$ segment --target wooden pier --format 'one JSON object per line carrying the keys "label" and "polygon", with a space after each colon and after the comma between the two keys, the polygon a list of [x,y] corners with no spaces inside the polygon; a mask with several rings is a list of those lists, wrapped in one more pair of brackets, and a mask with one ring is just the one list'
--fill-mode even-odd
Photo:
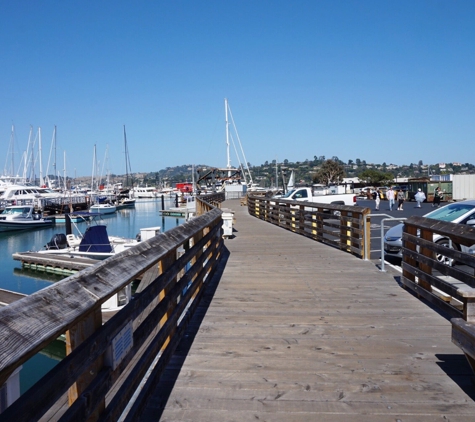
{"label": "wooden pier", "polygon": [[[0,309],[0,383],[29,358],[65,332],[69,343],[68,355],[36,385],[0,414],[0,421],[20,420],[189,421],[198,422],[266,420],[280,422],[331,421],[472,421],[475,413],[473,373],[456,341],[466,346],[474,342],[473,324],[461,320],[455,340],[448,314],[402,287],[409,273],[382,273],[373,262],[363,259],[366,243],[360,241],[361,226],[355,212],[341,208],[339,235],[318,237],[318,230],[338,222],[317,222],[308,229],[315,239],[305,236],[307,212],[271,211],[278,221],[288,213],[290,223],[280,227],[250,215],[237,199],[220,205],[234,211],[234,234],[223,241],[221,210],[216,209],[220,199],[198,200],[198,217],[58,283]],[[125,308],[103,325],[100,316],[101,303],[140,276],[142,288]],[[411,253],[411,259],[422,261],[427,280],[434,254],[425,253],[433,233],[424,228],[423,239],[411,236],[423,246]],[[462,316],[472,316],[475,309],[470,301]],[[458,237],[466,236],[467,228],[452,229]]]}
{"label": "wooden pier", "polygon": [[462,351],[451,342],[451,324],[447,318],[401,287],[395,274],[383,273],[372,263],[249,216],[246,209],[236,201],[227,201],[222,205],[235,210],[234,238],[224,241],[229,253],[207,291],[191,323],[190,327],[148,404],[146,411],[137,421],[248,421],[252,420],[291,421],[427,421],[442,420],[473,421],[475,410],[475,388],[471,381],[472,373]]}

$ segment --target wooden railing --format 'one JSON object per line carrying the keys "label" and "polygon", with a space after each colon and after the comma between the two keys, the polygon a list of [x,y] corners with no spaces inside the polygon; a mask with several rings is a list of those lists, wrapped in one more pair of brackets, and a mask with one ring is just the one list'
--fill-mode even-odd
{"label": "wooden railing", "polygon": [[[402,282],[404,286],[410,289],[436,307],[444,311],[451,318],[452,326],[452,342],[462,349],[474,373],[475,371],[475,227],[462,224],[449,223],[421,217],[412,217],[405,221],[403,236]],[[451,243],[447,246],[448,239]]]}
{"label": "wooden railing", "polygon": [[[405,221],[403,236],[402,283],[416,293],[454,317],[461,317],[470,322],[475,322],[475,281],[473,269],[475,268],[475,256],[468,253],[461,252],[459,245],[470,247],[475,244],[475,228],[466,225],[450,223],[421,217],[411,217]],[[450,240],[455,248],[446,247],[439,241],[443,239]]]}
{"label": "wooden railing", "polygon": [[[0,310],[0,387],[10,375],[31,357],[65,333],[68,355],[30,389],[0,415],[2,421],[35,421],[48,419],[66,421],[104,420],[116,421],[127,406],[131,415],[138,414],[148,394],[154,386],[182,336],[190,317],[196,308],[204,288],[217,266],[223,249],[221,211],[210,204],[199,200],[201,210],[210,209],[206,213],[85,270],[9,305]],[[140,280],[140,293],[134,295],[133,300],[106,322],[102,323],[101,304],[135,280]],[[141,391],[131,405],[130,400],[136,391]],[[68,397],[69,406],[62,405]],[[219,198],[209,199],[219,203]]]}
{"label": "wooden railing", "polygon": [[199,197],[203,200],[196,202],[196,215],[202,215],[209,211],[213,208],[216,207],[220,208],[220,204],[225,200],[225,192],[217,192],[219,193],[214,193],[206,195]]}
{"label": "wooden railing", "polygon": [[317,241],[330,244],[340,249],[358,256],[364,259],[369,259],[370,249],[370,228],[369,219],[370,209],[356,206],[348,206],[332,204],[323,204],[308,202],[293,201],[269,198],[262,195],[248,195],[247,204],[249,213],[258,218]]}

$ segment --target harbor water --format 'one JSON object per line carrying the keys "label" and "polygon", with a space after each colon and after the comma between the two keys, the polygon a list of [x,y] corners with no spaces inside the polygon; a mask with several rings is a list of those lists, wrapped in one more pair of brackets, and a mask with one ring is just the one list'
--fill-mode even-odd
{"label": "harbor water", "polygon": [[[64,276],[23,269],[20,262],[13,260],[12,253],[39,250],[57,233],[65,233],[65,224],[58,223],[51,228],[19,232],[0,233],[0,288],[26,294],[31,294],[64,278]],[[183,223],[185,219],[177,217],[162,216],[160,212],[162,208],[162,200],[136,200],[135,208],[118,210],[115,214],[104,215],[97,221],[107,225],[107,230],[110,235],[133,238],[139,233],[141,228],[154,227],[160,226],[162,233]],[[58,362],[63,352],[64,344],[57,342],[41,353],[35,356],[24,364],[20,373],[21,393],[25,391],[37,381]],[[174,199],[165,201],[165,210],[175,206]],[[77,223],[78,228],[83,232],[87,227],[87,222]]]}

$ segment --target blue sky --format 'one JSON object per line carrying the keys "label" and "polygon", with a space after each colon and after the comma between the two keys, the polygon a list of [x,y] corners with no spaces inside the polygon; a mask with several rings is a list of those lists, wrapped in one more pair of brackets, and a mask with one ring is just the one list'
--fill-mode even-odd
{"label": "blue sky", "polygon": [[[247,161],[254,165],[277,160],[301,161],[319,156],[393,164],[452,162],[473,163],[473,144],[475,140],[475,1],[465,1],[387,1],[289,0],[215,1],[31,1],[3,2],[0,8],[0,141],[0,167],[9,162],[8,149],[12,122],[15,127],[15,163],[26,148],[31,124],[35,133],[41,126],[43,146],[43,168],[46,169],[54,124],[57,128],[57,168],[62,170],[65,151],[67,176],[89,176],[92,172],[94,144],[100,167],[117,174],[125,173],[123,130],[125,124],[132,172],[148,172],[183,164],[206,164],[223,168],[227,165],[223,98],[228,99]],[[231,146],[231,165],[240,164]]]}

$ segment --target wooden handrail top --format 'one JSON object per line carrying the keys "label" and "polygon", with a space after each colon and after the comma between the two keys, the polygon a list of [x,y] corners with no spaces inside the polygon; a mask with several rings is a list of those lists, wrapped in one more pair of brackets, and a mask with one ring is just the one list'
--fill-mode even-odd
{"label": "wooden handrail top", "polygon": [[[221,209],[215,208],[203,215],[195,218],[171,230],[160,234],[100,263],[56,283],[0,309],[0,336],[3,340],[0,346],[0,372],[7,373],[23,363],[59,336],[83,319],[84,315],[95,310],[110,297],[167,256],[171,250],[175,249],[192,237],[198,230],[211,225],[222,215]],[[0,385],[6,380],[2,379]]]}
{"label": "wooden handrail top", "polygon": [[475,245],[475,227],[463,224],[455,224],[451,222],[447,222],[418,216],[414,216],[408,218],[404,223],[407,227],[411,226],[420,229],[426,229],[438,234],[449,237],[455,242],[462,245],[467,246]]}
{"label": "wooden handrail top", "polygon": [[462,287],[458,287],[457,292],[460,296],[464,298],[471,299],[475,298],[475,289],[474,289],[469,286],[460,286]]}
{"label": "wooden handrail top", "polygon": [[264,200],[268,202],[280,203],[293,205],[300,206],[318,208],[333,209],[337,209],[341,211],[344,211],[356,213],[367,214],[371,212],[369,208],[358,206],[356,205],[352,206],[336,204],[332,204],[322,203],[307,201],[301,201],[291,200],[280,198],[271,198],[260,196],[253,196],[249,195],[250,198],[260,201]]}

